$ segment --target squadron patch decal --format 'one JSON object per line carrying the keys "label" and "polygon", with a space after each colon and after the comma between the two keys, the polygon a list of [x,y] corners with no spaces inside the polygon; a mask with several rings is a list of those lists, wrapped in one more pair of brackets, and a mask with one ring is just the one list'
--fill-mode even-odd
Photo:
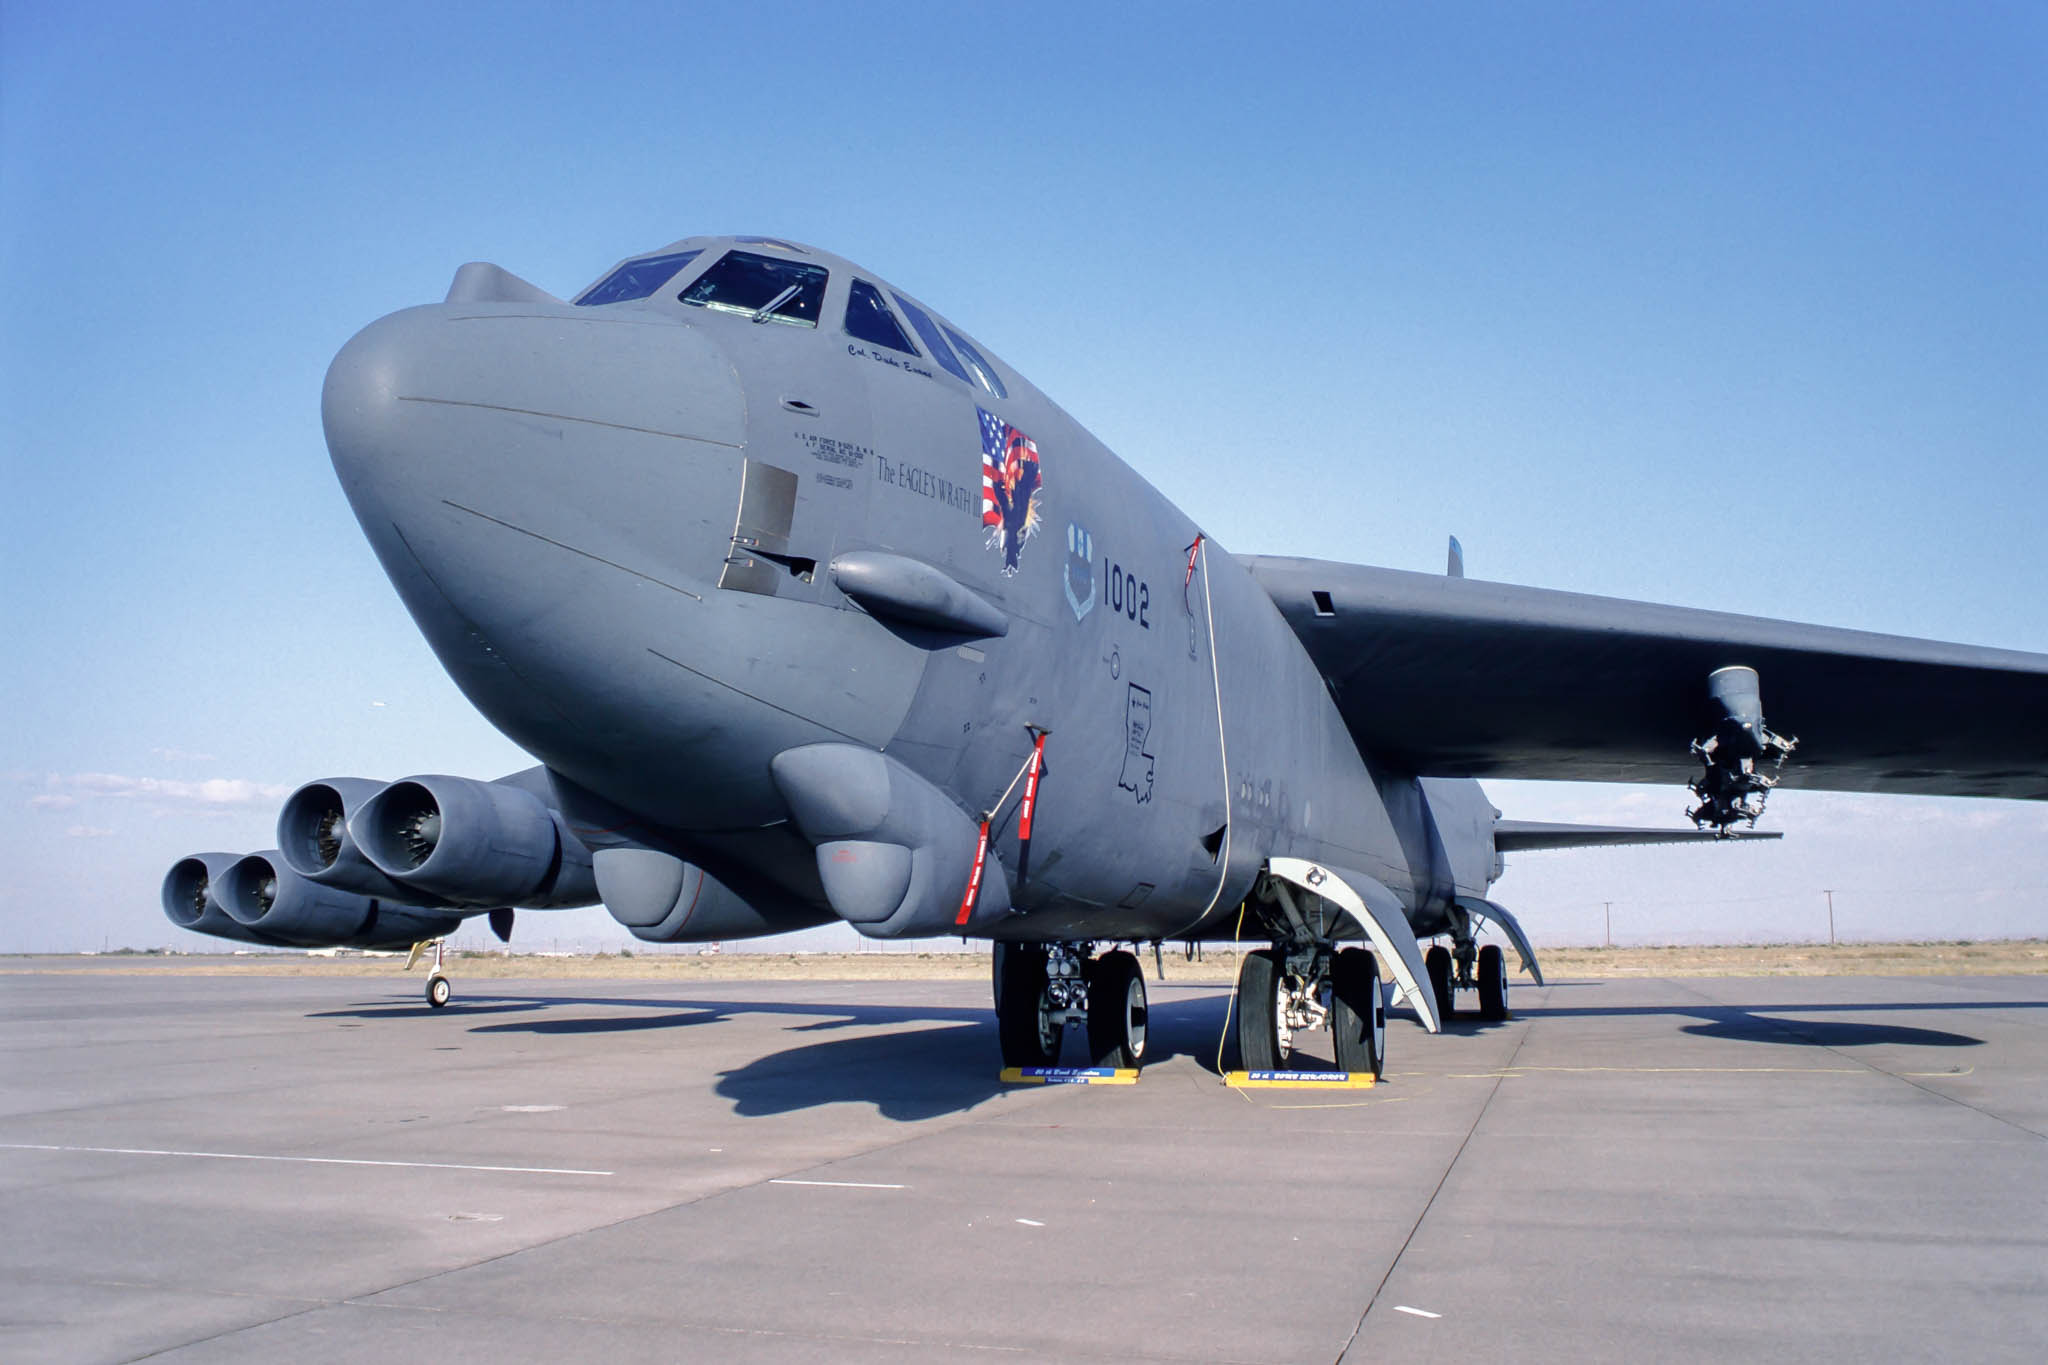
{"label": "squadron patch decal", "polygon": [[1042,486],[1038,448],[1028,436],[987,410],[978,408],[982,447],[982,523],[988,530],[988,546],[1001,549],[1004,559],[1002,574],[1016,575],[1023,543],[1037,532],[1042,514],[1034,498]]}
{"label": "squadron patch decal", "polygon": [[1063,576],[1063,584],[1066,600],[1077,622],[1084,620],[1095,604],[1094,575],[1092,561],[1092,540],[1087,530],[1071,521],[1067,528],[1068,555]]}

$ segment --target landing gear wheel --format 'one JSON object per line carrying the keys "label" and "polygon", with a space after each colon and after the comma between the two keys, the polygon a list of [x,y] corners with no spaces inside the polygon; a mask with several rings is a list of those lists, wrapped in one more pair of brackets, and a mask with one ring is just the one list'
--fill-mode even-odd
{"label": "landing gear wheel", "polygon": [[1093,1066],[1133,1069],[1141,1065],[1146,1049],[1148,1018],[1146,991],[1141,966],[1134,954],[1116,950],[1096,959],[1089,979],[1087,1027],[1089,1051]]}
{"label": "landing gear wheel", "polygon": [[1480,948],[1477,961],[1477,978],[1481,1017],[1489,1022],[1508,1019],[1507,983],[1502,949],[1498,945],[1489,944]]}
{"label": "landing gear wheel", "polygon": [[1452,957],[1448,949],[1439,944],[1429,948],[1425,956],[1425,963],[1440,1022],[1448,1023],[1453,1012]]}
{"label": "landing gear wheel", "polygon": [[1377,961],[1372,952],[1355,948],[1341,950],[1333,960],[1331,1025],[1335,1042],[1335,1062],[1338,1069],[1355,1075],[1369,1074],[1377,1081],[1383,1074],[1385,1051],[1385,1021],[1384,998]]}
{"label": "landing gear wheel", "polygon": [[1000,1048],[1004,1066],[1037,1067],[1056,1065],[1063,1036],[1063,1022],[1054,1017],[1048,991],[1047,952],[1041,945],[1009,944],[1000,955],[1001,975],[997,1014]]}
{"label": "landing gear wheel", "polygon": [[427,1002],[432,1009],[443,1009],[448,1004],[452,994],[452,987],[448,978],[435,973],[428,978],[425,994]]}
{"label": "landing gear wheel", "polygon": [[1268,948],[1245,955],[1240,968],[1236,1005],[1238,1051],[1241,1064],[1248,1072],[1285,1069],[1292,1051],[1292,1031],[1285,1027],[1283,1016],[1283,976],[1277,952]]}

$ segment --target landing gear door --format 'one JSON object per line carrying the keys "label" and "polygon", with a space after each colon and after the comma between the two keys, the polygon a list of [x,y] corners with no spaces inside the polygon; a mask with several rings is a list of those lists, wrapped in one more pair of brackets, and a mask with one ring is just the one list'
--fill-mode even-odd
{"label": "landing gear door", "polygon": [[1298,886],[1340,907],[1363,926],[1430,1033],[1441,1033],[1443,1024],[1437,1013],[1434,994],[1419,984],[1428,978],[1421,950],[1397,898],[1385,886],[1359,873],[1340,874],[1326,867],[1299,858],[1277,857],[1269,860],[1268,869],[1271,875]]}

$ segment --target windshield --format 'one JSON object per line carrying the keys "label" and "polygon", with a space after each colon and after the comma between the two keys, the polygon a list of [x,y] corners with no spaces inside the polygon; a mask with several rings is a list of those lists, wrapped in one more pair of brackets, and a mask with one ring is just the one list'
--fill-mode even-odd
{"label": "windshield", "polygon": [[816,327],[829,272],[820,267],[736,250],[728,252],[679,297],[684,304],[750,316],[753,321]]}
{"label": "windshield", "polygon": [[578,306],[594,306],[647,298],[702,253],[699,249],[635,259],[621,265],[576,300]]}

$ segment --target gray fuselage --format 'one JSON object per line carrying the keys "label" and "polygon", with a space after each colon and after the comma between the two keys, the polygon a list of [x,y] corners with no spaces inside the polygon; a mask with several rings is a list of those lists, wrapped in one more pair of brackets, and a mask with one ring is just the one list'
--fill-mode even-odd
{"label": "gray fuselage", "polygon": [[[785,750],[837,742],[883,753],[945,793],[969,819],[994,809],[991,875],[1007,879],[1012,914],[974,934],[1019,939],[1225,937],[1267,858],[1286,854],[1365,874],[1396,893],[1418,933],[1436,932],[1453,895],[1481,895],[1496,872],[1491,808],[1475,782],[1382,772],[1361,752],[1296,635],[1242,564],[1035,387],[925,309],[989,382],[939,364],[907,297],[850,263],[804,247],[695,238],[664,250],[703,252],[645,298],[583,307],[505,290],[397,312],[363,329],[332,363],[323,400],[329,447],[344,488],[384,567],[448,673],[487,719],[554,772],[568,822],[590,847],[655,847],[704,866],[783,927],[831,917],[812,842],[799,835],[770,765]],[[682,302],[693,281],[732,248],[828,272],[811,325]],[[1003,630],[930,623],[850,598],[833,571],[863,553],[884,567],[920,564],[994,613]],[[855,280],[888,294],[922,343],[915,356],[848,333]],[[1034,743],[1032,726],[1047,734],[1027,878],[1018,880],[1013,790]],[[1005,493],[991,509],[984,457]]]}

